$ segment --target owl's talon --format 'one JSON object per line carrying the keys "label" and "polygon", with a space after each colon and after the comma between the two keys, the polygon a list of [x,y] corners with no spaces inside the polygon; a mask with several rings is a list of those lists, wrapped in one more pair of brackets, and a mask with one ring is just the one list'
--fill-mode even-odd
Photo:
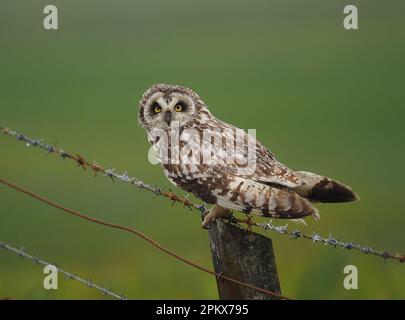
{"label": "owl's talon", "polygon": [[226,216],[231,214],[231,211],[227,209],[221,207],[217,205],[213,205],[210,210],[208,214],[206,215],[205,216],[202,224],[202,228],[206,229],[210,229],[209,228],[210,223],[220,218],[222,218]]}
{"label": "owl's talon", "polygon": [[210,229],[210,226],[211,222],[215,220],[216,219],[212,216],[214,215],[210,215],[211,211],[209,213],[204,216],[203,221],[201,225],[202,228],[208,230]]}
{"label": "owl's talon", "polygon": [[210,222],[206,223],[204,221],[201,225],[202,228],[206,230],[209,230],[210,228]]}

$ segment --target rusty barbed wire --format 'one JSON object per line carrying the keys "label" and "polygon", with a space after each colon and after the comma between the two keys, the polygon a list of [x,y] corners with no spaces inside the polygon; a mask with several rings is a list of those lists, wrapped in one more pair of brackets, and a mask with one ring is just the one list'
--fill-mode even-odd
{"label": "rusty barbed wire", "polygon": [[183,206],[190,208],[194,208],[200,211],[204,206],[194,204],[185,197],[182,197],[172,192],[171,190],[165,191],[164,188],[159,188],[145,183],[141,180],[135,177],[130,177],[126,171],[121,174],[117,173],[115,168],[111,168],[105,169],[95,161],[91,162],[87,161],[84,157],[77,153],[75,155],[53,145],[43,142],[43,139],[37,139],[31,138],[26,135],[6,127],[0,127],[0,132],[6,135],[15,137],[19,141],[25,142],[27,147],[35,147],[44,150],[48,153],[53,153],[64,159],[72,160],[78,167],[82,167],[84,170],[89,169],[93,171],[96,176],[100,173],[114,181],[117,180],[131,184],[137,187],[151,192],[156,196],[162,196],[168,198],[174,203],[178,202],[183,204]]}
{"label": "rusty barbed wire", "polygon": [[38,200],[60,210],[84,220],[115,229],[128,232],[137,236],[143,239],[161,251],[171,256],[180,261],[206,273],[213,275],[218,278],[252,289],[259,291],[268,295],[276,297],[285,300],[292,300],[278,293],[246,283],[211,270],[179,255],[143,233],[133,228],[109,222],[92,217],[66,207],[52,201],[48,199],[16,185],[10,182],[0,178],[0,183]]}
{"label": "rusty barbed wire", "polygon": [[[162,188],[157,187],[146,183],[136,177],[129,176],[127,171],[120,174],[113,168],[105,169],[95,161],[89,163],[85,158],[78,154],[73,154],[55,146],[46,143],[41,139],[35,139],[6,127],[0,127],[0,132],[6,135],[14,137],[18,140],[26,143],[27,146],[39,148],[49,153],[54,153],[63,159],[67,159],[71,160],[84,169],[89,169],[93,171],[96,176],[99,172],[114,181],[116,180],[133,185],[139,188],[152,192],[155,196],[162,196],[172,201],[172,204],[179,203],[190,209],[195,209],[203,216],[209,212],[204,203],[200,204],[196,204],[190,201],[187,196],[183,197],[173,193],[170,189],[166,191]],[[369,246],[364,246],[354,242],[344,241],[334,238],[331,234],[327,237],[323,237],[315,232],[311,234],[305,233],[297,229],[288,229],[288,225],[275,226],[272,221],[261,223],[254,222],[250,219],[239,219],[232,215],[223,219],[235,225],[245,224],[248,228],[255,227],[265,231],[274,232],[278,234],[290,236],[290,239],[303,239],[311,241],[313,243],[322,243],[333,248],[339,248],[349,250],[355,250],[362,253],[383,258],[385,260],[390,259],[405,263],[405,254],[396,254],[386,251],[382,251],[376,250]]]}
{"label": "rusty barbed wire", "polygon": [[63,269],[52,263],[50,263],[30,254],[26,253],[23,248],[18,249],[1,241],[0,244],[0,249],[4,249],[17,255],[21,258],[30,260],[39,265],[45,266],[54,265],[59,274],[60,273],[64,275],[66,279],[74,280],[78,282],[87,286],[87,287],[95,289],[99,291],[104,295],[108,295],[116,299],[123,300],[128,300],[124,295],[119,295],[108,289],[97,284],[90,280],[87,280],[69,272]]}

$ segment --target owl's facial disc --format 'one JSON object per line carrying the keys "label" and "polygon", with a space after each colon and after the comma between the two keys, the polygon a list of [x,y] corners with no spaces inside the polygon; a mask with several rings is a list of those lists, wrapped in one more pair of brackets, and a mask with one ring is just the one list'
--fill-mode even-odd
{"label": "owl's facial disc", "polygon": [[157,92],[156,94],[152,95],[145,105],[144,110],[144,118],[151,128],[157,128],[164,129],[169,128],[172,122],[176,121],[181,126],[185,124],[192,119],[196,111],[195,105],[192,99],[188,96],[177,92],[173,92],[169,94],[165,94],[162,92]]}

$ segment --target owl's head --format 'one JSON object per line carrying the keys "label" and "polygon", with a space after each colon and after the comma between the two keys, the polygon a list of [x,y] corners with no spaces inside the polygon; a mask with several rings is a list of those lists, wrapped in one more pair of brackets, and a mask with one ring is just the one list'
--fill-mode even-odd
{"label": "owl's head", "polygon": [[157,84],[154,85],[145,92],[139,104],[139,112],[138,117],[142,126],[149,130],[156,128],[159,129],[164,129],[169,128],[172,122],[176,121],[180,127],[184,127],[188,125],[198,116],[202,114],[209,116],[210,114],[204,103],[196,93],[190,89],[185,87],[176,85]]}

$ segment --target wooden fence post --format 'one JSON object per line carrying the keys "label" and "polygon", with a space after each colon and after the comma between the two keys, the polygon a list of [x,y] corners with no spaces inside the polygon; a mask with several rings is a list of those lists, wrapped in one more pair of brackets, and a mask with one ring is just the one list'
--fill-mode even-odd
{"label": "wooden fence post", "polygon": [[[281,294],[280,286],[272,243],[271,239],[259,234],[250,231],[246,231],[224,221],[216,220],[211,223],[209,231],[209,238],[213,263],[216,272],[246,283]],[[273,296],[269,296],[262,292],[233,283],[218,277],[217,284],[220,300],[233,299],[243,299],[274,300],[280,298]]]}

